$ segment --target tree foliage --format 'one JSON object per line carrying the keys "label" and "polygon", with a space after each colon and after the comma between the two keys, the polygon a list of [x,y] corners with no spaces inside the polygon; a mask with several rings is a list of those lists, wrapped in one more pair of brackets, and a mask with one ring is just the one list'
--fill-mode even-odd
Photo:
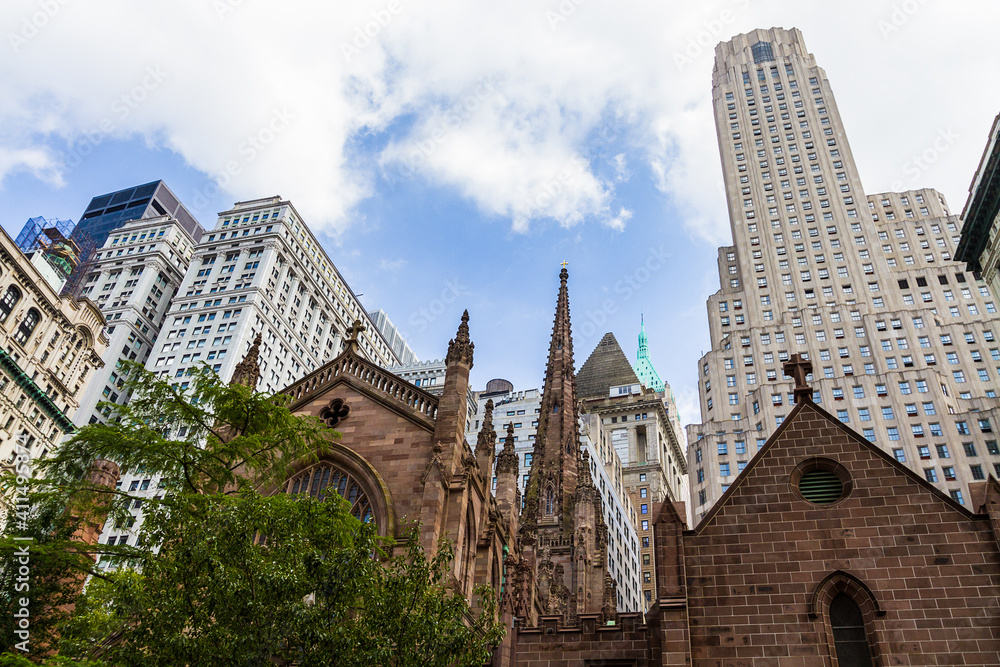
{"label": "tree foliage", "polygon": [[[34,484],[31,498],[36,510],[23,530],[33,530],[32,559],[32,636],[35,660],[58,639],[61,661],[92,659],[119,666],[198,665],[482,665],[503,636],[492,591],[481,589],[476,614],[450,584],[451,544],[441,543],[434,554],[425,554],[414,537],[398,544],[378,536],[377,527],[351,517],[347,503],[333,492],[325,500],[280,494],[264,496],[257,491],[285,480],[293,463],[318,459],[335,435],[316,420],[291,415],[280,396],[263,396],[241,386],[226,386],[205,366],[191,377],[192,391],[184,393],[134,364],[126,368],[135,395],[108,424],[87,426],[39,467],[44,473]],[[142,494],[145,517],[128,545],[81,547],[70,538],[83,523],[104,512],[125,532],[134,520],[131,508],[139,496],[124,489],[100,488],[86,481],[86,472],[97,459],[113,460],[125,470],[143,469],[145,476],[162,480],[155,499]],[[13,603],[4,568],[0,605]],[[75,594],[83,575],[91,577],[84,595]],[[68,602],[76,602],[72,617],[57,609]],[[14,547],[10,538],[1,538],[0,553]]]}

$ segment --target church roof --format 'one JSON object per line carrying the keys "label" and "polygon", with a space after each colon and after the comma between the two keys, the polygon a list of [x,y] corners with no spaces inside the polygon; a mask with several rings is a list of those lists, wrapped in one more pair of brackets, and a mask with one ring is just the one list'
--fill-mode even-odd
{"label": "church roof", "polygon": [[615,386],[635,384],[640,381],[613,334],[609,332],[605,334],[580,370],[576,377],[577,395],[580,399],[593,398],[604,398],[608,396],[610,387]]}

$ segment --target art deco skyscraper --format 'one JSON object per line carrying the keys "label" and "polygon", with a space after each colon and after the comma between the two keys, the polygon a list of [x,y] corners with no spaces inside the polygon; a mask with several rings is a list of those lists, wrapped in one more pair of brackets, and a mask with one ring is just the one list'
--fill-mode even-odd
{"label": "art deco skyscraper", "polygon": [[734,245],[719,249],[720,290],[707,301],[712,348],[698,363],[702,424],[688,427],[691,500],[695,521],[714,504],[792,407],[792,381],[783,377],[782,362],[798,351],[813,361],[814,401],[962,503],[969,499],[967,484],[1000,472],[1000,454],[993,429],[999,427],[996,392],[1000,361],[1000,319],[987,286],[950,259],[958,240],[959,218],[951,214],[942,196],[930,189],[866,196],[826,74],[807,50],[801,32],[776,28],[739,35],[717,46],[713,82],[713,101]]}

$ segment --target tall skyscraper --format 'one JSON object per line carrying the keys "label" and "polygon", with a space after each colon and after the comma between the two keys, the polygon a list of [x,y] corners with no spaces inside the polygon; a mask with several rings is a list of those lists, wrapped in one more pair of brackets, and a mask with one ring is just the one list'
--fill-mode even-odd
{"label": "tall skyscraper", "polygon": [[695,521],[706,513],[792,408],[792,381],[783,377],[782,363],[797,351],[812,360],[815,401],[957,500],[967,503],[969,483],[1000,472],[1000,452],[993,429],[999,427],[996,393],[1000,371],[1000,319],[988,287],[952,260],[960,225],[940,194],[928,189],[866,196],[827,77],[807,50],[800,31],[776,28],[739,35],[717,46],[713,82],[713,101],[734,245],[718,250],[721,290],[707,300],[712,348],[700,361],[698,368],[702,423],[688,428],[691,499]]}
{"label": "tall skyscraper", "polygon": [[85,210],[73,233],[74,238],[84,233],[92,240],[96,247],[100,247],[105,243],[112,232],[131,220],[168,215],[177,220],[181,227],[197,241],[200,239],[203,229],[194,217],[172,192],[163,181],[159,180],[94,197]]}
{"label": "tall skyscraper", "polygon": [[106,329],[110,342],[104,354],[105,366],[95,373],[73,421],[80,426],[106,420],[112,409],[108,406],[99,409],[98,402],[125,404],[130,397],[119,361],[136,361],[144,364],[150,355],[174,296],[189,267],[195,244],[194,239],[176,220],[166,215],[129,221],[114,231],[90,261],[88,273],[82,279],[79,294],[94,301],[108,321]]}

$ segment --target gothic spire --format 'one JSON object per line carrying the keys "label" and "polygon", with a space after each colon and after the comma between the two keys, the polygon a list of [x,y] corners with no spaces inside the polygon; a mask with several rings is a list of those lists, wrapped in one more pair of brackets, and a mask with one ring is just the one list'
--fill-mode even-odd
{"label": "gothic spire", "polygon": [[513,423],[508,423],[504,443],[504,447],[497,457],[496,468],[497,477],[503,474],[508,474],[517,475],[519,468],[518,457],[515,450],[513,430],[514,431]]}
{"label": "gothic spire", "polygon": [[465,361],[471,367],[473,362],[474,344],[470,339],[468,322],[469,318],[468,310],[464,310],[458,330],[454,339],[449,342],[448,352],[446,356],[446,363],[456,360]]}
{"label": "gothic spire", "polygon": [[[531,470],[526,492],[526,502],[523,529],[531,531],[544,508],[545,513],[556,512],[558,508],[570,508],[575,497],[578,476],[579,434],[571,327],[567,284],[568,272],[564,265],[560,273],[560,282],[543,388]],[[561,527],[563,531],[573,531],[571,521],[565,521]]]}
{"label": "gothic spire", "polygon": [[229,384],[242,384],[251,388],[251,390],[255,390],[260,377],[259,358],[260,347],[262,340],[262,335],[258,333],[244,358],[235,368]]}
{"label": "gothic spire", "polygon": [[494,453],[497,436],[493,424],[493,400],[489,399],[486,403],[483,418],[482,427],[478,434],[475,455],[478,461],[483,462],[488,460]]}

